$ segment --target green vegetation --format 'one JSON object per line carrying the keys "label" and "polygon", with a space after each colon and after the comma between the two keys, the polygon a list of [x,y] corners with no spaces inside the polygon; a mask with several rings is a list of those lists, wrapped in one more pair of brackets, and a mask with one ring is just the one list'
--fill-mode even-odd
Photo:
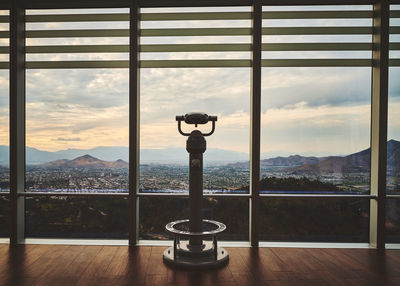
{"label": "green vegetation", "polygon": [[9,230],[9,207],[10,203],[8,198],[3,196],[0,196],[0,237],[4,237],[8,236]]}
{"label": "green vegetation", "polygon": [[[369,213],[369,200],[356,198],[278,198],[262,197],[260,203],[260,239],[270,241],[304,241],[327,242],[368,242]],[[110,197],[69,197],[54,196],[50,197],[33,197],[26,199],[26,237],[95,238],[128,238],[128,198]],[[188,198],[177,197],[171,198],[141,197],[139,201],[139,239],[166,239],[170,238],[165,230],[165,225],[171,221],[188,218]],[[228,198],[224,197],[212,198],[205,197],[203,203],[203,218],[213,219],[227,224],[227,230],[219,237],[223,240],[248,240],[249,198]],[[304,178],[288,178],[282,179],[273,177],[264,179],[260,181],[261,187],[276,190],[324,190],[337,191],[334,185]],[[399,236],[399,222],[396,215],[390,214],[390,210],[398,209],[397,201],[387,200],[391,206],[388,210],[388,233],[389,239]],[[8,214],[9,202],[8,198],[0,196],[0,236],[7,236]]]}
{"label": "green vegetation", "polygon": [[25,206],[26,210],[26,235],[29,237],[37,237],[96,238],[127,238],[128,234],[128,202],[127,198],[122,198],[106,197],[102,198],[96,197],[42,197],[26,198]]}
{"label": "green vegetation", "polygon": [[[172,221],[188,218],[188,204],[189,202],[187,198],[156,198],[144,197],[140,199],[139,207],[140,217],[140,232],[139,230],[140,239],[165,239],[172,238],[165,232],[165,225]],[[223,222],[227,226],[227,230],[220,235],[220,239],[227,240],[248,240],[249,220],[249,206],[247,198],[237,198],[233,199],[227,198],[203,198],[203,218],[215,220]]]}
{"label": "green vegetation", "polygon": [[323,182],[316,180],[311,180],[305,177],[299,178],[287,177],[289,178],[264,177],[260,182],[260,190],[267,190],[269,189],[274,190],[290,190],[313,191],[335,191],[339,192],[341,190],[334,185],[330,183]]}
{"label": "green vegetation", "polygon": [[260,212],[261,240],[278,241],[298,241],[321,242],[368,242],[369,210],[369,200],[365,199],[349,198],[270,198],[266,197],[261,200]]}
{"label": "green vegetation", "polygon": [[[319,180],[311,180],[305,177],[299,178],[290,177],[282,178],[278,178],[273,176],[271,177],[265,177],[260,180],[260,190],[286,191],[296,191],[294,190],[302,191],[321,192],[325,191],[338,192],[342,191],[338,187],[330,183],[318,181]],[[245,186],[240,189],[249,190],[249,186]]]}

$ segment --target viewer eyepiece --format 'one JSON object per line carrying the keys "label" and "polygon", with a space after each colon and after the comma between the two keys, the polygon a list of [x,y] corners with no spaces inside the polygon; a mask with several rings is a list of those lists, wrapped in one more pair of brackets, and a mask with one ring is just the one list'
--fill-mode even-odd
{"label": "viewer eyepiece", "polygon": [[177,115],[176,117],[176,121],[178,121],[178,129],[179,133],[185,136],[190,136],[190,133],[186,133],[182,131],[181,126],[181,122],[183,121],[187,124],[191,124],[195,125],[196,128],[199,124],[201,125],[209,123],[207,122],[212,122],[212,129],[210,132],[206,133],[202,133],[203,136],[209,136],[214,133],[215,127],[215,123],[217,120],[217,116],[210,116],[205,113],[197,112],[193,112],[183,115]]}

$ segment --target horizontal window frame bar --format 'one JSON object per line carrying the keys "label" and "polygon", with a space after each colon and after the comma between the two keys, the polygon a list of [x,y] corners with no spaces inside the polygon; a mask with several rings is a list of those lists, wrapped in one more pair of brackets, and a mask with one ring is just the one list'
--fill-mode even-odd
{"label": "horizontal window frame bar", "polygon": [[326,27],[322,26],[316,27],[300,27],[262,27],[262,35],[372,35],[373,28],[368,26],[332,26]]}
{"label": "horizontal window frame bar", "polygon": [[141,45],[139,51],[144,53],[167,52],[247,52],[251,51],[252,44],[231,43],[233,44],[227,43],[229,44],[159,44]]}
{"label": "horizontal window frame bar", "polygon": [[[355,43],[357,42],[349,43],[339,43],[341,42],[336,43],[331,43],[272,43],[262,44],[262,51],[372,51],[373,46],[372,43]],[[400,42],[399,44],[399,50],[400,48]]]}
{"label": "horizontal window frame bar", "polygon": [[[251,52],[251,44],[239,44],[158,44],[140,45],[140,52],[147,53],[180,52]],[[368,43],[271,43],[262,45],[262,51],[372,51],[372,44]],[[129,52],[129,45],[55,45],[51,46],[45,45],[41,46],[26,46],[26,54],[60,53],[125,53]],[[0,54],[9,54],[9,46],[0,46]],[[391,43],[390,50],[400,50],[400,43]]]}
{"label": "horizontal window frame bar", "polygon": [[[239,59],[217,59],[215,60],[144,60],[140,61],[139,66],[141,68],[226,68],[251,68],[251,60]],[[262,59],[262,67],[372,67],[372,59],[331,59]],[[74,68],[78,69],[103,68],[129,68],[129,60],[106,60],[102,61],[31,61],[26,63],[26,69],[70,69]],[[400,66],[400,59],[389,59],[389,65],[393,67]],[[0,69],[9,69],[9,62],[0,62]]]}
{"label": "horizontal window frame bar", "polygon": [[395,59],[397,58],[393,59],[389,59],[389,67],[399,67],[400,65],[400,58]]}
{"label": "horizontal window frame bar", "polygon": [[[260,197],[273,198],[354,198],[373,199],[377,199],[377,196],[373,195],[356,195],[334,194],[324,195],[326,194],[290,194],[274,193],[266,194],[260,193]],[[19,193],[18,196],[28,197],[39,196],[101,196],[106,196],[129,197],[129,193],[99,193],[73,192],[69,193],[63,192],[25,192],[23,193]],[[139,197],[163,197],[161,198],[170,197],[189,197],[189,193],[144,193],[140,192],[136,194]],[[251,198],[251,194],[203,194],[203,196],[208,197],[221,197],[244,198]],[[386,195],[386,199],[400,199],[400,195]],[[0,196],[4,196],[8,197],[10,194],[10,192],[0,192]]]}
{"label": "horizontal window frame bar", "polygon": [[[26,46],[26,53],[29,54],[55,53],[129,53],[129,45],[59,45],[49,46]],[[0,53],[2,50],[0,46],[0,48]]]}
{"label": "horizontal window frame bar", "polygon": [[[93,192],[89,193],[85,192],[25,192],[17,194],[20,197],[50,197],[54,196],[71,197],[83,197],[87,196],[96,197],[129,197],[129,193],[99,193]],[[348,198],[373,199],[377,200],[377,196],[373,195],[357,195],[335,194],[291,194],[293,193],[284,194],[280,193],[264,194],[260,193],[260,198],[289,198],[287,199],[296,198]],[[143,193],[140,192],[135,195],[141,197],[172,198],[189,198],[189,193]],[[251,198],[251,194],[210,194],[204,193],[203,197],[226,198]],[[387,198],[396,199],[400,199],[400,195],[388,195]],[[10,194],[4,193],[0,193],[0,195],[8,196]]]}
{"label": "horizontal window frame bar", "polygon": [[[130,17],[129,13],[100,13],[98,14],[55,14],[33,15],[26,15],[25,18],[27,23],[33,23],[54,22],[95,22],[99,21],[103,22],[114,21],[129,21]],[[0,17],[0,22],[2,20]]]}
{"label": "horizontal window frame bar", "polygon": [[377,200],[377,196],[373,195],[360,195],[332,194],[292,194],[272,193],[270,194],[260,193],[260,197],[263,198],[289,198],[287,199],[294,198],[354,198],[369,199],[369,200],[373,199]]}
{"label": "horizontal window frame bar", "polygon": [[[55,196],[70,197],[68,196],[75,197],[83,197],[87,196],[100,197],[129,197],[129,193],[111,193],[113,192],[105,193],[99,193],[93,192],[89,193],[85,192],[24,192],[17,195],[23,197],[50,197]],[[181,193],[177,194],[171,193],[140,193],[135,194],[139,197],[177,198],[189,198],[189,193]],[[252,196],[249,194],[208,194],[206,193],[202,195],[205,197],[219,197],[240,198],[249,198]]]}
{"label": "horizontal window frame bar", "polygon": [[[189,193],[148,193],[138,192],[136,195],[139,197],[149,197],[168,198],[189,198]],[[247,193],[248,194],[215,194],[203,193],[203,197],[214,197],[239,198],[251,198],[251,194]]]}
{"label": "horizontal window frame bar", "polygon": [[400,26],[391,26],[389,29],[389,33],[392,34],[400,34]]}
{"label": "horizontal window frame bar", "polygon": [[[144,60],[140,61],[139,66],[141,68],[226,68],[251,68],[251,60],[223,59],[217,59],[215,60]],[[262,67],[372,67],[372,59],[262,59]],[[129,68],[129,60],[107,60],[102,61],[31,61],[26,63],[26,69],[63,69],[82,68],[86,69],[95,68]],[[400,59],[393,59],[389,61],[391,66],[400,66]],[[0,69],[8,69],[10,63],[6,62],[0,62]]]}
{"label": "horizontal window frame bar", "polygon": [[[127,8],[131,5],[131,1],[125,0],[103,1],[94,1],[90,0],[82,1],[58,1],[41,0],[37,1],[23,1],[23,7],[29,9],[70,8]],[[171,0],[167,1],[159,0],[139,0],[138,5],[139,7],[148,8],[171,7],[201,7],[224,6],[251,6],[253,1],[245,0],[232,0],[228,1],[224,0],[211,1],[209,0],[188,2],[183,0]],[[289,0],[262,0],[263,5],[275,6],[298,5],[367,5],[376,3],[376,0],[325,0],[321,1],[309,0],[301,0],[297,1]],[[8,0],[1,4],[2,9],[8,9],[11,7],[12,1]],[[399,0],[390,0],[389,4],[399,4]]]}
{"label": "horizontal window frame bar", "polygon": [[329,58],[331,59],[262,59],[262,67],[372,67],[372,59],[335,59]]}
{"label": "horizontal window frame bar", "polygon": [[[148,45],[140,45],[140,52],[150,53],[159,52],[216,52],[220,51],[224,52],[229,51],[251,51],[251,44],[152,44]],[[47,46],[26,46],[26,54],[55,53],[122,53],[129,52],[129,45],[62,45]],[[0,47],[0,54],[4,54],[9,52],[9,47]]]}
{"label": "horizontal window frame bar", "polygon": [[[251,52],[252,44],[232,43],[226,44],[156,44],[140,45],[140,52],[147,53],[180,52]],[[262,51],[372,51],[372,43],[267,43],[262,45]],[[129,52],[129,45],[51,45],[41,45],[37,46],[26,46],[26,54],[57,53],[124,53]],[[396,43],[390,43],[390,50],[400,50],[400,43],[394,42]],[[0,46],[0,54],[9,54],[9,46]]]}
{"label": "horizontal window frame bar", "polygon": [[[147,53],[180,52],[251,52],[251,44],[239,44],[158,44],[140,45],[140,52]],[[262,44],[262,51],[347,51],[372,51],[372,43],[269,43],[267,44]],[[54,45],[50,46],[46,45],[42,45],[38,46],[26,46],[26,54],[62,53],[129,53],[129,45]],[[400,42],[390,43],[389,49],[395,51],[400,50]],[[9,46],[0,46],[0,54],[9,54]]]}
{"label": "horizontal window frame bar", "polygon": [[252,16],[252,12],[184,12],[178,13],[141,13],[139,17],[140,17],[140,21],[179,21],[183,20],[187,21],[200,20],[251,20]]}
{"label": "horizontal window frame bar", "polygon": [[390,18],[400,18],[400,10],[391,10],[390,13]]}
{"label": "horizontal window frame bar", "polygon": [[69,192],[71,193],[63,192],[24,192],[22,193],[18,193],[19,198],[20,197],[35,197],[39,196],[46,197],[57,196],[70,197],[68,196],[75,197],[89,196],[98,197],[129,197],[129,193],[111,193],[113,192],[107,193],[99,193],[93,192],[89,193],[83,192]]}
{"label": "horizontal window frame bar", "polygon": [[[362,26],[357,26],[343,27],[338,27],[267,27],[262,28],[262,34],[265,35],[372,35],[372,27]],[[143,29],[139,30],[140,37],[144,37],[197,36],[250,36],[252,32],[252,28],[185,28],[181,29]],[[26,38],[58,38],[81,37],[129,37],[129,29],[83,29],[69,30],[65,30],[30,30],[26,32]],[[400,34],[400,26],[395,26],[390,28],[390,34]],[[0,38],[9,38],[9,31],[0,31]]]}
{"label": "horizontal window frame bar", "polygon": [[240,60],[231,59],[233,60],[227,59],[223,59],[221,60],[143,60],[139,62],[139,68],[221,68],[225,67],[238,68],[251,68],[251,60],[239,59]]}
{"label": "horizontal window frame bar", "polygon": [[[129,68],[129,60],[105,60],[101,61],[34,61],[26,62],[26,69],[81,69],[100,68]],[[0,67],[1,69],[1,62]]]}
{"label": "horizontal window frame bar", "polygon": [[269,248],[275,247],[282,248],[350,248],[369,249],[373,249],[373,247],[371,247],[369,243],[365,243],[333,242],[285,242],[260,240],[259,245],[260,248],[266,247]]}
{"label": "horizontal window frame bar", "polygon": [[328,11],[266,11],[262,12],[262,19],[354,19],[373,18],[373,11],[363,10],[332,10]]}
{"label": "horizontal window frame bar", "polygon": [[[162,53],[185,52],[251,52],[251,44],[242,44],[160,44],[140,45],[140,52],[145,53]],[[372,51],[372,43],[270,43],[268,44],[262,44],[262,51]],[[125,53],[129,52],[129,45],[62,45],[46,46],[26,46],[26,54],[70,53]],[[9,46],[0,46],[0,54],[9,54]],[[400,43],[390,43],[390,50],[400,50]]]}
{"label": "horizontal window frame bar", "polygon": [[386,198],[389,199],[400,199],[400,195],[386,195]]}
{"label": "horizontal window frame bar", "polygon": [[[81,37],[129,37],[129,29],[79,29],[73,30],[32,30],[26,31],[26,38],[60,38]],[[4,33],[0,32],[0,38]]]}
{"label": "horizontal window frame bar", "polygon": [[170,28],[156,29],[139,29],[139,36],[144,37],[162,37],[179,36],[177,37],[184,36],[251,36],[252,32],[252,28],[248,27],[233,28],[229,27],[230,28],[190,28],[174,29]]}
{"label": "horizontal window frame bar", "polygon": [[[262,19],[364,19],[373,18],[373,11],[363,10],[332,10],[328,11],[266,11],[262,12]],[[187,21],[210,20],[252,20],[252,12],[179,12],[177,13],[140,13],[140,21]],[[129,21],[129,13],[100,13],[98,14],[55,14],[33,15],[26,15],[26,23],[32,23],[55,22],[96,22],[119,21]],[[390,18],[400,18],[400,12],[393,9],[390,13]],[[0,15],[0,23],[9,23],[9,15]]]}

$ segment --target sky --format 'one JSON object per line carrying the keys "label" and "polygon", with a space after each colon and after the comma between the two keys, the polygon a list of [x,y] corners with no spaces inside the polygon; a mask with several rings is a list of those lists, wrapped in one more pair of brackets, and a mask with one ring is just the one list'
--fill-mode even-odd
{"label": "sky", "polygon": [[[265,156],[297,154],[315,155],[349,154],[369,147],[370,137],[370,104],[371,68],[262,68],[261,153]],[[27,145],[42,150],[54,151],[72,148],[87,149],[97,146],[128,146],[128,75],[128,69],[84,69],[80,70],[28,70],[26,76]],[[186,138],[178,134],[174,115],[201,110],[211,115],[219,115],[215,134],[207,138],[208,147],[224,149],[247,153],[250,147],[250,102],[251,76],[249,68],[209,68],[181,69],[140,69],[140,148],[153,148],[184,147]],[[389,138],[400,139],[400,81],[396,80],[400,74],[400,68],[390,68]],[[142,37],[141,44],[194,43],[250,43],[250,36],[234,36],[230,37]],[[199,52],[195,53],[141,53],[141,59],[250,59],[250,52],[211,53]],[[235,21],[190,21],[142,22],[142,28],[239,27],[250,27],[250,20]],[[263,52],[263,59],[316,58],[371,58],[371,52]],[[263,36],[263,43],[296,42],[371,42],[371,36]],[[366,19],[341,20],[263,20],[263,27],[284,26],[332,26],[342,25],[370,26],[372,21]],[[28,39],[26,45],[129,44],[128,38],[103,38],[84,38]],[[128,22],[111,22],[97,23],[84,22],[80,23],[32,23],[27,25],[27,30],[42,29],[76,29],[129,28]],[[27,55],[27,61],[44,60],[96,60],[109,59],[128,60],[128,53],[103,54],[45,54]],[[8,72],[0,69],[0,145],[8,145]],[[28,11],[28,13],[80,13],[129,12],[123,9],[97,10]],[[250,11],[250,9],[240,8],[200,8],[195,11]],[[143,13],[160,12],[194,11],[194,9],[145,9]],[[391,36],[391,41],[400,42],[400,36]],[[342,9],[342,7],[327,7],[319,9]],[[264,7],[264,11],[283,8]],[[392,52],[391,57],[399,57],[399,52]],[[400,25],[396,19],[391,25]],[[308,10],[317,8],[303,7]],[[363,5],[362,9],[371,9]],[[2,44],[8,45],[3,39]]]}

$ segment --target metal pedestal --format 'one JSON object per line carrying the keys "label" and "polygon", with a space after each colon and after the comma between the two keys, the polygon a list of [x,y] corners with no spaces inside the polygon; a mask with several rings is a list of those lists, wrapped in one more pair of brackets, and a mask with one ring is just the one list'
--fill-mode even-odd
{"label": "metal pedestal", "polygon": [[[188,269],[198,269],[215,268],[223,266],[227,264],[229,260],[228,252],[225,249],[218,247],[217,240],[217,234],[225,230],[226,226],[222,223],[211,220],[202,220],[203,224],[207,224],[217,228],[208,231],[196,232],[181,230],[180,227],[188,226],[190,220],[182,220],[171,222],[166,226],[167,231],[174,235],[174,245],[164,251],[163,258],[164,262],[168,265]],[[198,247],[194,247],[191,245],[191,241],[202,241],[202,244]],[[207,238],[212,240],[204,242],[202,240]]]}
{"label": "metal pedestal", "polygon": [[[202,220],[202,213],[203,187],[203,154],[206,150],[206,141],[204,137],[213,134],[215,128],[216,116],[209,116],[203,113],[189,113],[183,116],[177,116],[178,125],[178,129],[181,134],[188,137],[186,148],[190,155],[189,158],[189,219],[171,222],[166,225],[166,230],[174,236],[174,246],[166,249],[163,255],[163,260],[167,265],[190,269],[195,269],[214,268],[226,265],[229,261],[229,257],[227,251],[217,246],[217,234],[225,230],[226,226],[222,223],[210,220]],[[212,122],[212,130],[208,133],[203,133],[198,130],[194,130],[190,133],[183,132],[181,128],[181,121],[190,124],[198,125]],[[208,226],[209,230],[204,231]]]}

